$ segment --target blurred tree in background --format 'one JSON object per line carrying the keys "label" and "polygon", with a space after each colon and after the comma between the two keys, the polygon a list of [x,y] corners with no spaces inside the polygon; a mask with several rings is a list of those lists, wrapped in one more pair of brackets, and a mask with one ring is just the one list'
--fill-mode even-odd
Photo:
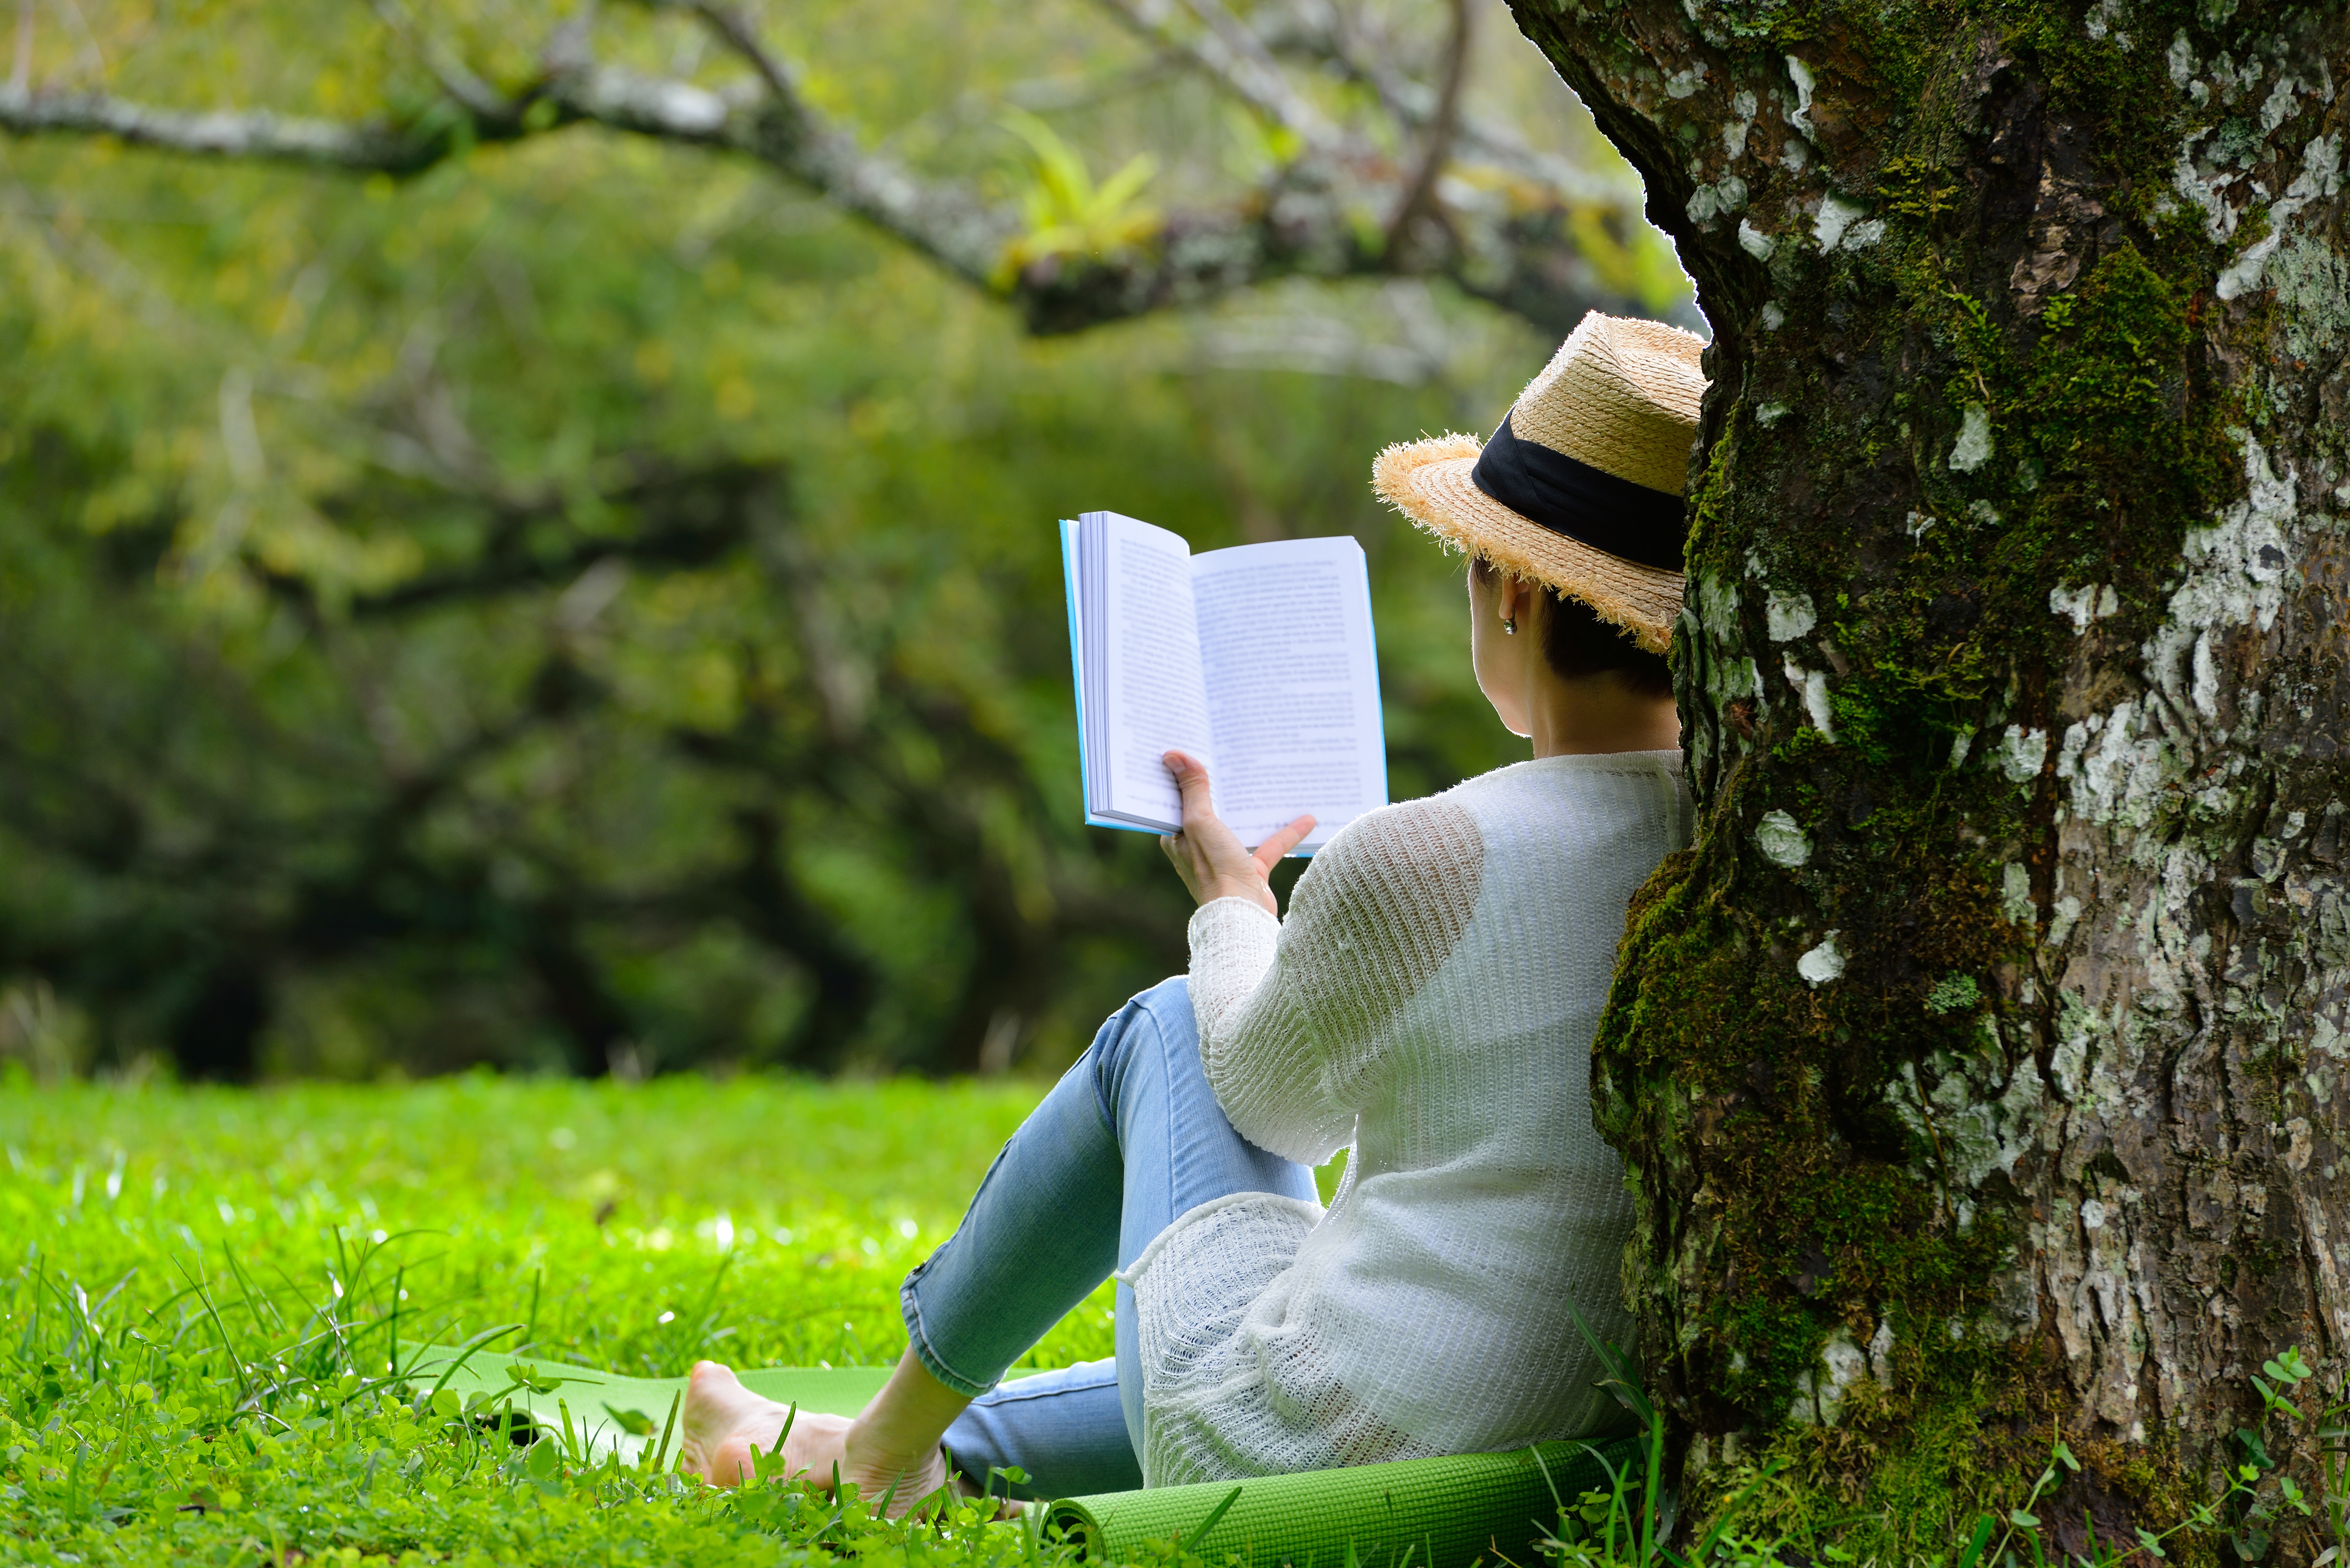
{"label": "blurred tree in background", "polygon": [[1456,569],[1371,502],[1366,476],[1378,446],[1429,430],[1486,427],[1585,306],[1690,317],[1685,280],[1638,212],[1639,187],[1507,20],[1461,5],[1136,0],[704,8],[286,0],[269,5],[19,0],[0,137],[0,1049],[55,1073],[167,1060],[190,1076],[442,1071],[476,1063],[590,1074],[694,1065],[965,1071],[1066,1062],[1119,997],[1182,964],[1183,898],[1149,838],[1082,828],[1055,518],[1110,506],[1180,529],[1200,545],[1348,530],[1371,554],[1395,794],[1419,794],[1517,755],[1470,682]]}

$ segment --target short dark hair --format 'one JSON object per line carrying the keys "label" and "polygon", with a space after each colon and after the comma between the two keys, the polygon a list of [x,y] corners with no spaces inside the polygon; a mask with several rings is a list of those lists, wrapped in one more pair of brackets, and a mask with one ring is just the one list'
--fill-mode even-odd
{"label": "short dark hair", "polygon": [[[1631,632],[1602,619],[1588,605],[1546,587],[1543,590],[1547,602],[1543,649],[1547,661],[1555,673],[1567,680],[1583,679],[1612,672],[1627,689],[1638,695],[1662,699],[1674,695],[1668,659],[1640,648]],[[1484,582],[1497,570],[1482,556],[1471,556],[1471,567]]]}

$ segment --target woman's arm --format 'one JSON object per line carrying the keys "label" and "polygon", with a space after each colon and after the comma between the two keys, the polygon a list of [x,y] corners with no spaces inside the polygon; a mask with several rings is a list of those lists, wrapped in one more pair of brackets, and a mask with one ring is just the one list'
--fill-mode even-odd
{"label": "woman's arm", "polygon": [[[1321,851],[1295,888],[1287,921],[1277,921],[1261,872],[1253,887],[1229,856],[1222,857],[1223,880],[1185,878],[1204,901],[1191,922],[1191,994],[1207,1076],[1229,1118],[1249,1141],[1285,1158],[1316,1164],[1347,1141],[1382,1027],[1448,959],[1478,900],[1483,857],[1482,837],[1467,811],[1440,797],[1385,808],[1357,820]],[[1205,774],[1200,774],[1196,822],[1193,791],[1185,787],[1185,837],[1212,856],[1216,830],[1231,835],[1206,809]],[[1168,852],[1183,867],[1183,846],[1170,845]]]}

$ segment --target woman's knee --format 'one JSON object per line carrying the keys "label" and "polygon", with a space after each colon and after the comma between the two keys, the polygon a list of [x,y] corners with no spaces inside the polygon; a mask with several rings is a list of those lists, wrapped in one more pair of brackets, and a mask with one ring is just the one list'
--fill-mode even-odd
{"label": "woman's knee", "polygon": [[1177,975],[1138,993],[1105,1022],[1089,1049],[1096,1090],[1106,1123],[1116,1126],[1116,1108],[1139,1055],[1149,1053],[1154,1066],[1163,1064],[1169,1052],[1180,1046],[1196,1058],[1196,1024],[1189,996],[1187,976]]}

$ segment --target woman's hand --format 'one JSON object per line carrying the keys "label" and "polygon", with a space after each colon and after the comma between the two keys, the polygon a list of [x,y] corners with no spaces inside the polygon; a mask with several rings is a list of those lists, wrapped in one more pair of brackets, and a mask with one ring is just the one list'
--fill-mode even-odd
{"label": "woman's hand", "polygon": [[1201,762],[1179,751],[1169,751],[1161,758],[1174,777],[1182,803],[1182,830],[1161,837],[1160,845],[1196,901],[1202,905],[1225,897],[1247,898],[1277,916],[1280,910],[1267,880],[1271,868],[1310,833],[1316,819],[1309,814],[1298,816],[1251,852],[1211,810],[1209,775]]}

